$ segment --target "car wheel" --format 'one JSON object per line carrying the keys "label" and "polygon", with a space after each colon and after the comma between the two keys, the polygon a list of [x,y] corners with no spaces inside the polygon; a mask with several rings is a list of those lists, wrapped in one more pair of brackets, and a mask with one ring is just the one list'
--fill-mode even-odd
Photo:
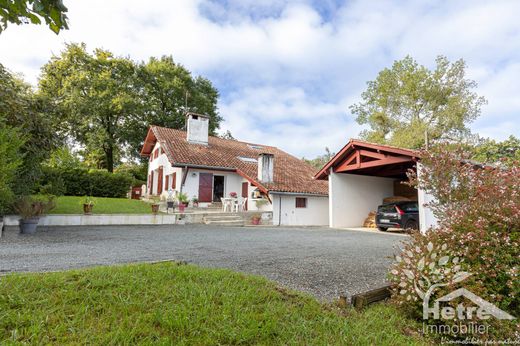
{"label": "car wheel", "polygon": [[409,231],[417,231],[419,227],[418,222],[414,220],[409,220],[405,225],[405,229]]}
{"label": "car wheel", "polygon": [[382,232],[386,232],[388,228],[386,227],[378,227],[378,230]]}

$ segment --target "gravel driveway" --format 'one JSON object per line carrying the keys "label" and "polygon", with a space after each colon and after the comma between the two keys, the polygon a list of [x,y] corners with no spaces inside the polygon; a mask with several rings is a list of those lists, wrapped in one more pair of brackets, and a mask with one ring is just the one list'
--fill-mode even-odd
{"label": "gravel driveway", "polygon": [[35,235],[21,235],[14,229],[6,231],[0,241],[0,271],[43,271],[122,263],[168,259],[180,260],[208,267],[220,267],[264,276],[285,286],[309,293],[322,300],[330,300],[342,295],[351,295],[384,285],[388,266],[395,249],[407,237],[402,235],[323,228],[227,227],[215,227],[203,225],[187,225],[183,226],[116,226],[82,227],[41,227]]}

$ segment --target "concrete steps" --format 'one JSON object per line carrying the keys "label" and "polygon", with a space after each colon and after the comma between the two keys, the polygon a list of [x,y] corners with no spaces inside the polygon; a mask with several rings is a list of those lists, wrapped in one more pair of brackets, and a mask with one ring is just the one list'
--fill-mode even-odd
{"label": "concrete steps", "polygon": [[239,215],[235,214],[218,214],[214,215],[208,215],[204,216],[203,221],[205,224],[210,225],[233,226],[244,226],[245,223],[243,217]]}

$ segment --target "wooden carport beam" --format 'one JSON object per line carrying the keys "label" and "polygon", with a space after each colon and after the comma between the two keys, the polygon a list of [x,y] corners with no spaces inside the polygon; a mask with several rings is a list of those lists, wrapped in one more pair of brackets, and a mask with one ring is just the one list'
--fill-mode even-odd
{"label": "wooden carport beam", "polygon": [[407,162],[411,161],[410,157],[400,156],[402,157],[388,157],[381,159],[376,160],[367,162],[358,162],[357,164],[343,165],[338,166],[335,171],[339,173],[344,172],[367,168],[382,166],[387,165]]}

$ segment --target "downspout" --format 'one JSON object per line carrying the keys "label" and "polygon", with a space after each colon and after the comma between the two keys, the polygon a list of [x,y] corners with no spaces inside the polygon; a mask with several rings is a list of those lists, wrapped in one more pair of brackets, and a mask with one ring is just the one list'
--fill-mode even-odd
{"label": "downspout", "polygon": [[279,225],[277,226],[281,226],[281,207],[282,209],[281,198],[283,196],[279,195]]}
{"label": "downspout", "polygon": [[183,176],[182,177],[180,189],[180,193],[184,192],[183,191],[183,187],[184,187],[187,176],[188,175],[189,167],[186,165],[184,168]]}

